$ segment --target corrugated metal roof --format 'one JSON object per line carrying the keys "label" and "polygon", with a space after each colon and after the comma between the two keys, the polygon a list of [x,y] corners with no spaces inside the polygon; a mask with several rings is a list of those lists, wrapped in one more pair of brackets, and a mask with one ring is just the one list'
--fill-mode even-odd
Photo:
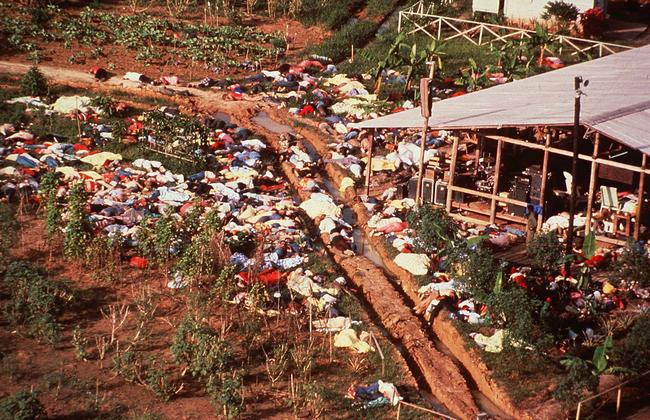
{"label": "corrugated metal roof", "polygon": [[[435,103],[428,126],[448,129],[538,126],[543,125],[561,126],[573,125],[574,77],[581,76],[590,83],[582,89],[585,94],[581,101],[581,123],[594,129],[622,143],[650,154],[650,45],[519,80]],[[358,123],[354,126],[361,128],[419,128],[424,123],[418,108]]]}

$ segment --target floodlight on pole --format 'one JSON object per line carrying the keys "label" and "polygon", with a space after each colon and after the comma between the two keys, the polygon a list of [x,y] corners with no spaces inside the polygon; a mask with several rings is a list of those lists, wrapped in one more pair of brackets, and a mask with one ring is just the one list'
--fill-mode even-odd
{"label": "floodlight on pole", "polygon": [[[573,255],[574,227],[575,210],[576,205],[577,183],[576,184],[577,176],[578,148],[580,121],[581,99],[582,94],[581,86],[588,86],[589,81],[584,79],[580,76],[574,77],[574,116],[573,139],[572,170],[571,188],[570,195],[570,209],[566,247],[566,256]],[[571,262],[567,259],[565,266],[566,277],[570,276],[570,272]]]}

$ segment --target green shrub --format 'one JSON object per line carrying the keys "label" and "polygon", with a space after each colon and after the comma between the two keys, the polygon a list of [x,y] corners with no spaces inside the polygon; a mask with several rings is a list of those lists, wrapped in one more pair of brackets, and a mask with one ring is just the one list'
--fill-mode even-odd
{"label": "green shrub", "polygon": [[456,239],[458,232],[458,226],[449,216],[444,209],[436,208],[429,206],[423,206],[410,212],[407,216],[407,220],[411,228],[415,230],[416,236],[415,247],[417,252],[431,253],[437,251],[448,242]]}
{"label": "green shrub", "polygon": [[243,386],[243,382],[242,377],[238,374],[234,374],[231,378],[227,378],[223,381],[219,391],[216,396],[214,403],[224,407],[223,411],[228,419],[238,417],[244,402],[241,390]]}
{"label": "green shrub", "polygon": [[341,27],[353,16],[353,12],[361,8],[364,2],[363,0],[332,0],[325,2],[321,0],[303,0],[302,9],[298,19],[305,24],[310,26],[319,24],[333,30]]}
{"label": "green shrub", "polygon": [[560,243],[555,231],[547,233],[537,233],[527,246],[527,252],[532,261],[533,265],[537,268],[550,272],[552,272],[558,269],[564,254],[562,245]]}
{"label": "green shrub", "polygon": [[359,47],[372,37],[378,28],[378,23],[368,20],[349,24],[345,26],[314,49],[313,53],[331,58],[335,62],[339,62],[350,56],[351,50],[351,46]]}
{"label": "green shrub", "polygon": [[32,420],[44,416],[45,410],[43,406],[37,397],[37,394],[33,392],[22,391],[0,400],[0,420]]}
{"label": "green shrub", "polygon": [[24,325],[30,335],[52,344],[58,341],[61,327],[56,317],[63,312],[66,304],[72,299],[72,295],[67,288],[60,282],[56,282],[42,275],[38,267],[28,261],[15,261],[9,266],[4,277],[4,285],[10,293],[11,299],[5,306],[5,313],[9,321],[15,325]]}
{"label": "green shrub", "polygon": [[626,245],[616,263],[616,267],[622,277],[628,282],[637,281],[641,287],[645,287],[650,286],[650,259],[643,243],[630,240]]}
{"label": "green shrub", "polygon": [[218,333],[201,320],[199,315],[194,313],[188,313],[178,327],[171,347],[171,351],[177,364],[186,367],[191,375],[201,381],[209,389],[219,383],[222,375],[232,362],[233,354],[230,344],[226,341],[220,339]]}
{"label": "green shrub", "polygon": [[[543,324],[539,322],[539,316],[542,303],[538,300],[529,297],[525,289],[518,286],[514,286],[500,292],[491,293],[486,300],[490,316],[490,322],[492,326],[508,330],[503,345],[513,347],[532,346],[535,352],[542,352],[548,349],[553,343],[553,339],[547,332]],[[532,352],[524,351],[529,354]]]}
{"label": "green shrub", "polygon": [[2,273],[11,260],[11,250],[14,245],[14,242],[16,238],[16,234],[19,227],[18,223],[15,218],[15,208],[11,204],[4,202],[0,202],[0,228],[2,232],[0,236],[0,273]]}
{"label": "green shrub", "polygon": [[614,364],[630,370],[636,373],[642,373],[650,369],[650,314],[643,314],[637,318],[634,324],[625,337],[614,350],[613,354]]}
{"label": "green shrub", "polygon": [[493,291],[499,277],[502,276],[500,264],[493,257],[490,251],[479,245],[472,247],[466,243],[462,243],[453,249],[450,257],[452,278],[456,279],[463,289],[480,302],[486,303],[488,297]]}
{"label": "green shrub", "polygon": [[68,218],[68,222],[65,229],[64,246],[64,256],[69,259],[79,259],[84,257],[88,238],[88,234],[84,224],[87,196],[82,182],[77,182],[71,188],[67,204]]}
{"label": "green shrub", "polygon": [[566,2],[562,0],[549,1],[551,2],[546,4],[544,13],[542,15],[542,19],[550,19],[555,18],[559,22],[565,24],[576,20],[579,14],[579,10],[574,4]]}
{"label": "green shrub", "polygon": [[21,80],[21,90],[23,94],[30,96],[46,96],[49,91],[48,81],[40,70],[36,66],[32,66],[23,77]]}

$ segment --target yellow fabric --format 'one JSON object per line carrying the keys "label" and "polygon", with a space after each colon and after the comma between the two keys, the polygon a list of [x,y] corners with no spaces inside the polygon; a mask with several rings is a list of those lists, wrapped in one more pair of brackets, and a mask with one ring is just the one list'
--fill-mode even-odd
{"label": "yellow fabric", "polygon": [[109,152],[101,152],[99,153],[87,156],[81,159],[82,162],[90,164],[94,167],[99,167],[104,165],[108,161],[116,161],[122,160],[122,155]]}
{"label": "yellow fabric", "polygon": [[604,294],[610,294],[616,291],[616,289],[612,284],[607,281],[605,281],[602,289]]}
{"label": "yellow fabric", "polygon": [[346,177],[342,179],[341,184],[339,188],[339,190],[341,193],[345,192],[346,189],[352,187],[354,187],[355,183],[354,182],[351,178],[347,177]]}
{"label": "yellow fabric", "polygon": [[62,173],[66,179],[73,178],[77,178],[79,177],[79,173],[73,168],[68,166],[61,166],[63,167],[58,167],[56,168],[56,172]]}
{"label": "yellow fabric", "polygon": [[430,263],[430,260],[428,256],[424,254],[400,253],[394,259],[394,261],[397,265],[415,275],[427,275]]}
{"label": "yellow fabric", "polygon": [[350,348],[354,350],[358,353],[367,353],[372,350],[372,347],[367,343],[361,340],[357,336],[356,331],[350,328],[342,330],[334,336],[334,346],[340,348]]}
{"label": "yellow fabric", "polygon": [[[373,157],[372,162],[372,172],[389,171],[395,171],[396,167],[394,163],[389,161],[384,157]],[[367,157],[360,159],[366,164],[368,160]]]}

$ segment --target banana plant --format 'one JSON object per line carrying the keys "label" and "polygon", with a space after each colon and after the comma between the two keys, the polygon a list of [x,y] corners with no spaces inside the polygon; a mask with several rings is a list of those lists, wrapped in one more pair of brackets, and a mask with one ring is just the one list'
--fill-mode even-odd
{"label": "banana plant", "polygon": [[381,88],[382,76],[383,71],[387,68],[392,67],[398,67],[401,63],[401,58],[398,54],[400,46],[402,44],[405,37],[405,32],[400,32],[394,40],[387,52],[385,58],[379,61],[375,71],[374,77],[375,81],[375,93],[379,92]]}
{"label": "banana plant", "polygon": [[526,44],[519,41],[509,41],[501,46],[500,48],[493,45],[491,47],[491,52],[497,56],[497,65],[509,81],[528,76],[530,65],[533,59],[533,55],[529,52]]}
{"label": "banana plant", "polygon": [[418,68],[422,67],[426,62],[432,58],[435,58],[439,69],[442,68],[442,57],[444,53],[441,49],[442,44],[440,44],[435,40],[431,40],[433,41],[423,49],[419,50],[416,43],[410,46],[406,44],[399,45],[402,51],[407,51],[407,55],[402,57],[406,68],[406,84],[405,89],[410,90],[413,77]]}
{"label": "banana plant", "polygon": [[608,354],[613,350],[613,338],[610,333],[601,345],[596,348],[593,355],[592,360],[585,360],[579,357],[573,356],[568,356],[561,360],[560,363],[569,370],[577,368],[589,368],[591,372],[594,376],[598,376],[602,374],[629,373],[628,369],[609,365],[609,358]]}
{"label": "banana plant", "polygon": [[526,39],[527,44],[531,47],[531,50],[539,49],[538,65],[541,66],[543,62],[545,53],[547,51],[554,52],[555,50],[554,44],[556,40],[555,35],[551,34],[546,27],[544,27],[537,22],[536,21],[535,28],[535,33],[531,37]]}
{"label": "banana plant", "polygon": [[454,83],[460,86],[464,86],[468,92],[476,91],[488,86],[490,82],[487,75],[490,71],[486,68],[479,67],[474,59],[469,58],[469,66],[460,70],[460,75],[455,79]]}

